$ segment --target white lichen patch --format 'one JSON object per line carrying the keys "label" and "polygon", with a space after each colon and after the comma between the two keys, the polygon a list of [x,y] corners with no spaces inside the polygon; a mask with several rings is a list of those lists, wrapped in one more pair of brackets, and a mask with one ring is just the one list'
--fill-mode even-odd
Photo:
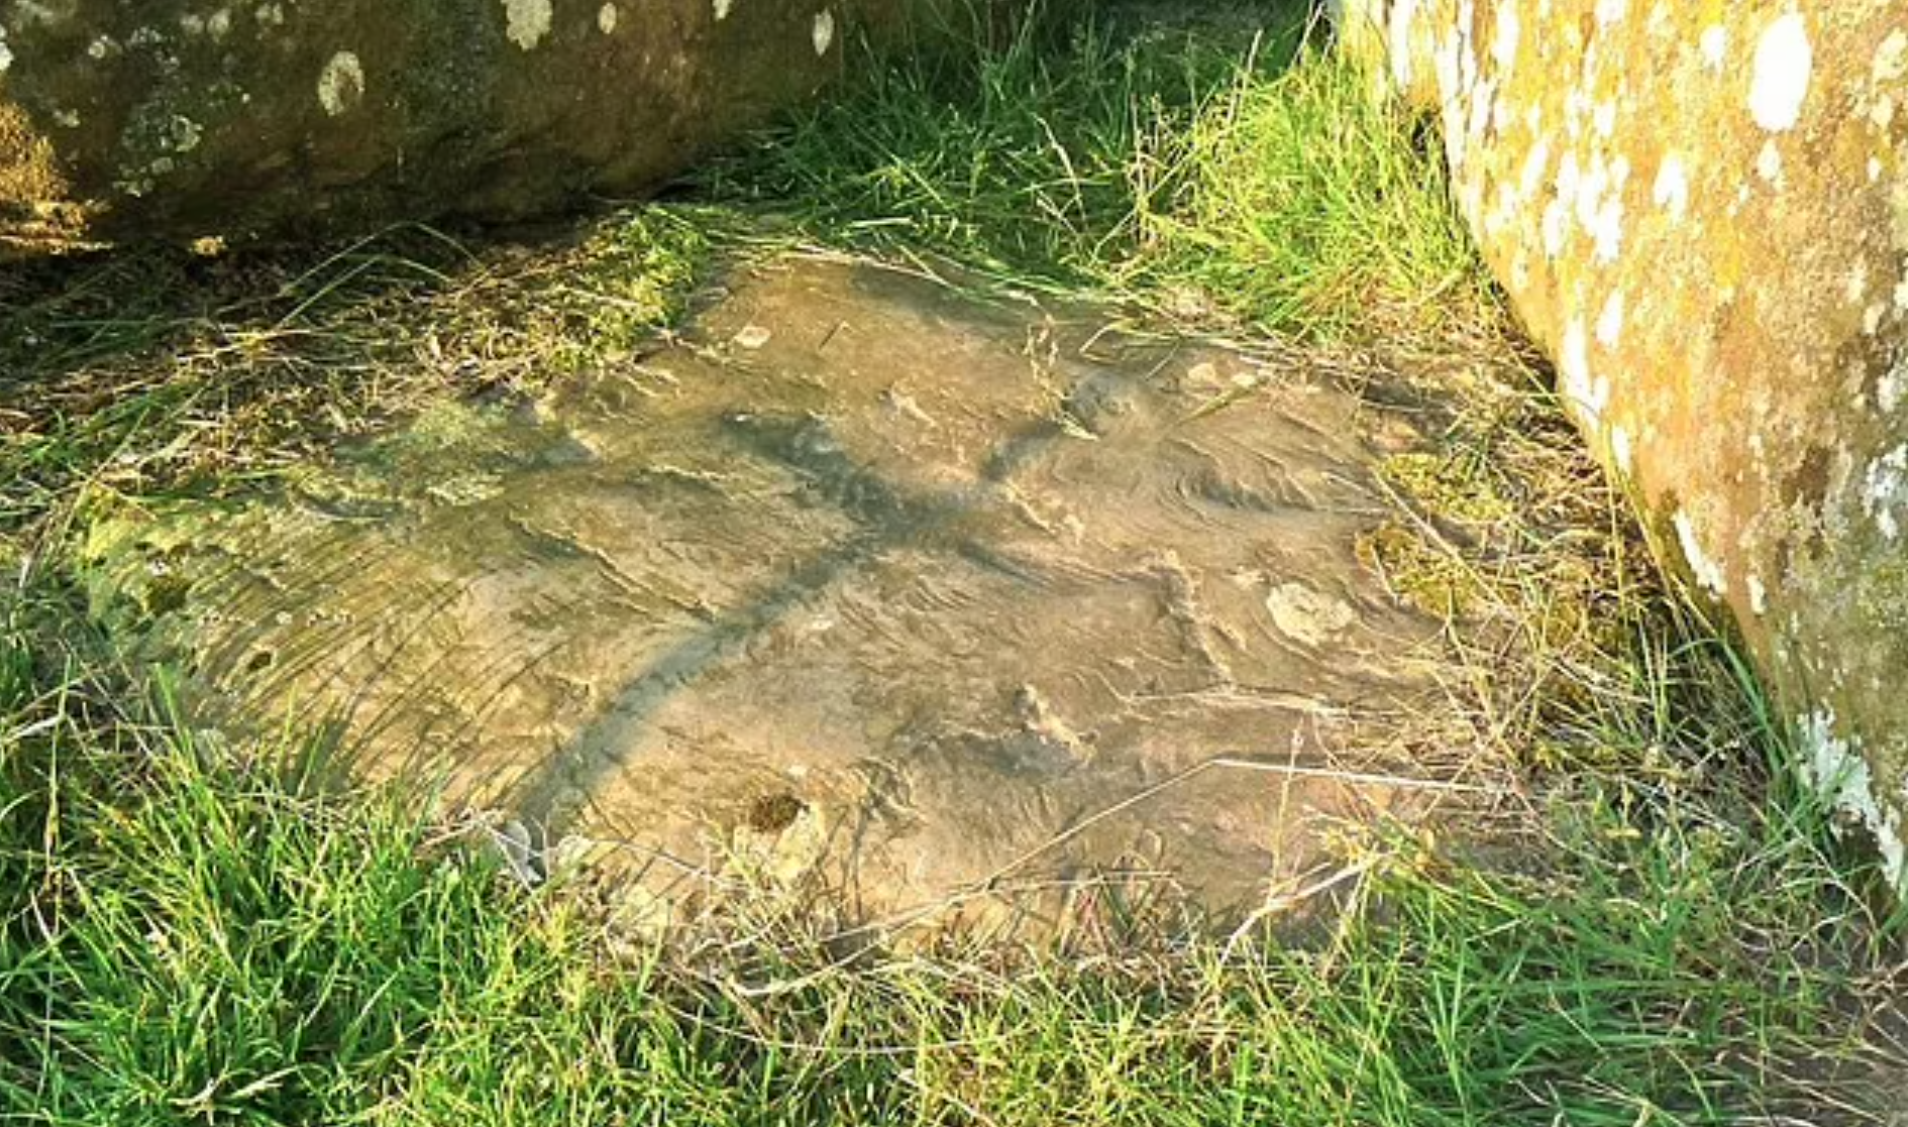
{"label": "white lichen patch", "polygon": [[1631,473],[1633,462],[1632,442],[1628,431],[1619,424],[1610,428],[1609,441],[1611,457],[1619,471],[1627,476]]}
{"label": "white lichen patch", "polygon": [[1888,540],[1895,541],[1901,532],[1897,511],[1908,501],[1908,445],[1902,445],[1871,461],[1866,469],[1862,495],[1864,511]]}
{"label": "white lichen patch", "polygon": [[552,0],[502,0],[506,16],[506,37],[523,51],[533,50],[550,33],[554,16]]}
{"label": "white lichen patch", "polygon": [[354,52],[342,51],[333,55],[321,71],[317,83],[317,98],[328,116],[336,117],[350,110],[362,100],[365,90],[365,79],[361,64]]}
{"label": "white lichen patch", "polygon": [[1553,199],[1546,207],[1542,218],[1541,225],[1544,248],[1547,257],[1554,260],[1559,257],[1563,249],[1566,235],[1567,211],[1560,199]]}
{"label": "white lichen patch", "polygon": [[1550,150],[1546,139],[1539,137],[1534,143],[1528,153],[1522,167],[1518,182],[1519,200],[1527,200],[1533,198],[1542,186],[1544,176],[1548,169]]}
{"label": "white lichen patch", "polygon": [[1756,163],[1756,170],[1759,177],[1766,182],[1779,186],[1782,179],[1782,158],[1774,140],[1767,140],[1759,153]]}
{"label": "white lichen patch", "polygon": [[1652,191],[1652,199],[1656,206],[1669,214],[1672,219],[1680,221],[1687,212],[1690,196],[1688,176],[1684,161],[1680,154],[1671,152],[1664,155],[1659,165]]}
{"label": "white lichen patch", "polygon": [[77,0],[14,0],[11,5],[17,16],[16,28],[33,24],[51,28],[59,27],[75,18],[79,8]]}
{"label": "white lichen patch", "polygon": [[1555,182],[1557,197],[1567,203],[1574,201],[1579,193],[1582,177],[1581,166],[1575,151],[1565,151],[1559,162]]}
{"label": "white lichen patch", "polygon": [[1867,261],[1858,259],[1845,279],[1845,300],[1851,305],[1860,304],[1867,295],[1869,283],[1869,267]]}
{"label": "white lichen patch", "polygon": [[1607,140],[1613,136],[1616,127],[1618,106],[1615,98],[1596,104],[1593,113],[1593,127],[1599,136]]}
{"label": "white lichen patch", "polygon": [[1832,805],[1840,814],[1864,827],[1874,837],[1883,861],[1884,874],[1891,885],[1900,889],[1908,869],[1908,842],[1903,841],[1899,811],[1882,809],[1875,795],[1871,769],[1861,756],[1859,746],[1835,734],[1835,713],[1831,710],[1819,709],[1796,720],[1803,754],[1798,765],[1805,783]]}
{"label": "white lichen patch", "polygon": [[1619,195],[1612,193],[1604,199],[1597,212],[1595,222],[1590,228],[1594,241],[1595,261],[1606,265],[1615,262],[1620,253],[1623,236],[1623,202]]}
{"label": "white lichen patch", "polygon": [[1467,130],[1470,141],[1474,143],[1482,141],[1490,120],[1492,104],[1497,87],[1495,80],[1487,80],[1477,83],[1473,90]]}
{"label": "white lichen patch", "polygon": [[1615,349],[1620,343],[1624,321],[1625,299],[1622,290],[1616,290],[1611,293],[1605,302],[1596,325],[1596,340],[1606,349]]}
{"label": "white lichen patch", "polygon": [[1671,7],[1665,0],[1656,0],[1652,4],[1645,23],[1646,30],[1651,37],[1660,38],[1671,32]]}
{"label": "white lichen patch", "polygon": [[174,115],[169,122],[163,134],[164,142],[171,151],[183,154],[196,149],[202,138],[202,127],[195,121],[182,115]]}
{"label": "white lichen patch", "polygon": [[1899,81],[1908,74],[1908,32],[1898,28],[1886,37],[1877,49],[1871,63],[1871,82],[1879,89]]}
{"label": "white lichen patch", "polygon": [[1901,404],[1904,385],[1908,383],[1908,354],[1904,354],[1891,369],[1880,376],[1877,382],[1877,405],[1884,414],[1893,414]]}
{"label": "white lichen patch", "polygon": [[1709,556],[1703,549],[1692,521],[1686,511],[1678,511],[1671,521],[1677,533],[1679,545],[1690,571],[1701,586],[1719,595],[1726,594],[1728,588],[1726,574],[1720,562]]}
{"label": "white lichen patch", "polygon": [[1721,74],[1727,57],[1728,35],[1727,29],[1721,25],[1711,25],[1700,34],[1698,47],[1699,52],[1706,66],[1714,72]]}
{"label": "white lichen patch", "polygon": [[1599,429],[1601,416],[1608,404],[1611,389],[1609,379],[1594,375],[1589,358],[1589,337],[1581,318],[1572,318],[1566,328],[1560,350],[1559,367],[1565,401],[1577,411],[1588,429],[1594,432]]}
{"label": "white lichen patch", "polygon": [[817,57],[825,56],[833,43],[835,35],[835,20],[831,11],[823,10],[815,15],[811,31],[811,42]]}
{"label": "white lichen patch", "polygon": [[1412,80],[1410,39],[1413,22],[1417,14],[1417,0],[1397,0],[1391,5],[1387,27],[1387,55],[1391,62],[1393,81],[1399,90],[1409,89]]}
{"label": "white lichen patch", "polygon": [[1798,121],[1810,86],[1813,58],[1806,22],[1799,13],[1791,13],[1775,19],[1762,32],[1755,52],[1749,107],[1753,119],[1765,130],[1780,132],[1793,128]]}
{"label": "white lichen patch", "polygon": [[14,56],[7,43],[5,27],[0,27],[0,73],[4,73],[9,70],[14,60]]}
{"label": "white lichen patch", "polygon": [[614,34],[618,24],[619,14],[617,6],[613,3],[605,3],[598,9],[597,25],[600,32],[606,36]]}
{"label": "white lichen patch", "polygon": [[1505,3],[1497,6],[1495,33],[1492,49],[1493,58],[1501,74],[1508,74],[1513,68],[1521,36],[1521,30],[1516,4]]}
{"label": "white lichen patch", "polygon": [[713,5],[714,19],[719,22],[726,19],[732,10],[733,0],[714,0]]}
{"label": "white lichen patch", "polygon": [[1574,182],[1574,205],[1578,224],[1587,230],[1592,230],[1595,226],[1603,195],[1608,186],[1608,171],[1600,155],[1594,155],[1582,173],[1566,182]]}
{"label": "white lichen patch", "polygon": [[1476,18],[1476,0],[1458,0],[1456,14],[1455,41],[1458,53],[1458,90],[1469,91],[1475,86],[1479,78],[1475,31],[1480,25]]}

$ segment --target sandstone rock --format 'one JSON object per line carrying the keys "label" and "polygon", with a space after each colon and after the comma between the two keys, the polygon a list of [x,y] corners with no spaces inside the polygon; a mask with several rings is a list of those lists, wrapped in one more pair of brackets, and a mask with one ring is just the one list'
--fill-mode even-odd
{"label": "sandstone rock", "polygon": [[103,612],[153,620],[211,709],[235,708],[239,724],[338,717],[368,775],[445,781],[456,799],[510,812],[488,832],[510,872],[530,884],[563,867],[538,841],[611,842],[661,904],[737,878],[792,891],[832,888],[856,914],[909,919],[936,905],[972,925],[1067,926],[1095,896],[1149,898],[1171,889],[1234,917],[1337,873],[1353,826],[1394,817],[1412,825],[1474,771],[1441,715],[1442,623],[1394,599],[1360,547],[1390,514],[1374,466],[1423,416],[1363,399],[1296,361],[1123,336],[1097,311],[987,306],[896,271],[796,259],[727,277],[723,298],[646,356],[568,379],[537,401],[451,403],[302,477],[289,492],[232,502],[186,501],[97,521],[88,539]]}
{"label": "sandstone rock", "polygon": [[1519,314],[1556,360],[1561,393],[1610,466],[1630,482],[1668,556],[1681,558],[1708,598],[1729,608],[1804,745],[1804,771],[1848,817],[1875,834],[1892,875],[1903,876],[1908,813],[1908,216],[1908,2],[1883,0],[1350,0],[1342,14],[1348,41],[1383,54],[1391,81],[1410,98],[1440,113],[1461,207]]}
{"label": "sandstone rock", "polygon": [[449,214],[511,219],[570,202],[583,193],[628,194],[650,189],[721,139],[808,94],[842,70],[844,45],[854,34],[897,32],[912,0],[337,0],[161,0],[133,5],[101,0],[25,0],[0,6],[0,249],[82,239],[226,236],[262,229],[316,229]]}

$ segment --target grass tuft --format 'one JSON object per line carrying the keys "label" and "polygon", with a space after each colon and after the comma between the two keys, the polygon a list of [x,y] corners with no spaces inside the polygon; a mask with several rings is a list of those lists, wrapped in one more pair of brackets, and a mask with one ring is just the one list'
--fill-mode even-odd
{"label": "grass tuft", "polygon": [[1022,287],[1117,297],[1179,317],[1224,313],[1256,330],[1306,339],[1347,340],[1410,332],[1429,338],[1500,323],[1484,272],[1462,229],[1424,123],[1373,93],[1372,77],[1357,62],[1325,49],[1307,4],[1225,5],[1195,11],[1163,4],[1116,4],[1081,12],[1038,3],[1005,41],[875,64],[850,94],[798,118],[758,149],[712,168],[704,182],[717,196],[793,214],[810,236],[859,250],[905,255],[927,248]]}

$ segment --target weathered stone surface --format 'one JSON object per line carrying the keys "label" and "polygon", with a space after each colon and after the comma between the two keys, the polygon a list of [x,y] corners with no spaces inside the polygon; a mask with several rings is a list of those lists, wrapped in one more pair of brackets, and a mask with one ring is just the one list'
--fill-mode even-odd
{"label": "weathered stone surface", "polygon": [[1129,891],[1169,881],[1214,909],[1248,909],[1337,872],[1340,824],[1423,812],[1470,755],[1443,743],[1440,621],[1402,605],[1361,561],[1361,539],[1392,513],[1373,471],[1383,454],[1420,444],[1418,409],[1387,409],[1301,369],[1217,349],[1122,338],[1094,314],[992,309],[892,271],[799,261],[743,277],[672,346],[564,384],[544,399],[449,406],[312,474],[284,497],[133,512],[95,526],[92,552],[117,594],[101,602],[168,623],[198,684],[271,722],[289,705],[343,710],[367,771],[418,778],[447,767],[457,797],[510,810],[571,850],[615,842],[616,855],[646,859],[656,893],[752,868],[801,887],[818,878],[865,914],[951,903],[966,919],[1055,904],[1114,872]]}
{"label": "weathered stone surface", "polygon": [[560,205],[586,192],[627,194],[650,188],[736,129],[809,94],[838,71],[849,35],[898,29],[907,0],[341,0],[154,0],[23,0],[0,5],[0,248],[76,238],[193,237],[458,214],[504,219]]}
{"label": "weathered stone surface", "polygon": [[1391,79],[1413,99],[1439,110],[1462,208],[1522,318],[1556,358],[1561,392],[1611,466],[1629,480],[1665,547],[1711,598],[1727,605],[1804,741],[1810,778],[1878,838],[1890,871],[1902,877],[1908,805],[1908,268],[1908,2],[1876,0],[1353,0],[1344,15],[1348,39],[1386,54]]}

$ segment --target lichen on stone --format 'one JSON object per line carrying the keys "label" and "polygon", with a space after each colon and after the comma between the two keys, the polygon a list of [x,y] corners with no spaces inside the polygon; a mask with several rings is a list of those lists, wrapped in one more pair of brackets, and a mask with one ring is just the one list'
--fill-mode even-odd
{"label": "lichen on stone", "polygon": [[1835,711],[1819,708],[1798,718],[1797,725],[1804,754],[1800,764],[1806,783],[1840,815],[1872,835],[1882,856],[1884,873],[1890,883],[1900,888],[1908,874],[1908,842],[1903,839],[1901,817],[1895,808],[1884,809],[1876,794],[1872,772],[1856,743],[1837,734]]}
{"label": "lichen on stone", "polygon": [[1788,715],[1833,712],[1838,737],[1868,765],[1883,828],[1907,816],[1908,706],[1886,687],[1908,663],[1908,581],[1901,578],[1901,538],[1908,519],[1908,275],[1908,88],[1908,27],[1899,5],[1809,0],[1680,3],[1609,0],[1448,0],[1441,4],[1363,2],[1362,10],[1390,18],[1383,42],[1400,94],[1445,123],[1455,196],[1518,314],[1556,361],[1559,393],[1588,437],[1621,475],[1670,555],[1681,553],[1695,582],[1726,605]]}
{"label": "lichen on stone", "polygon": [[1813,54],[1806,21],[1800,13],[1791,12],[1775,19],[1761,33],[1754,58],[1749,108],[1757,124],[1766,130],[1779,132],[1792,129],[1800,118],[1802,106],[1810,87],[1813,64]]}
{"label": "lichen on stone", "polygon": [[365,92],[365,77],[358,56],[350,51],[340,51],[332,56],[320,73],[317,84],[317,96],[327,115],[337,117],[358,104]]}
{"label": "lichen on stone", "polygon": [[551,31],[554,15],[552,0],[502,0],[506,16],[506,37],[524,52],[534,50]]}

